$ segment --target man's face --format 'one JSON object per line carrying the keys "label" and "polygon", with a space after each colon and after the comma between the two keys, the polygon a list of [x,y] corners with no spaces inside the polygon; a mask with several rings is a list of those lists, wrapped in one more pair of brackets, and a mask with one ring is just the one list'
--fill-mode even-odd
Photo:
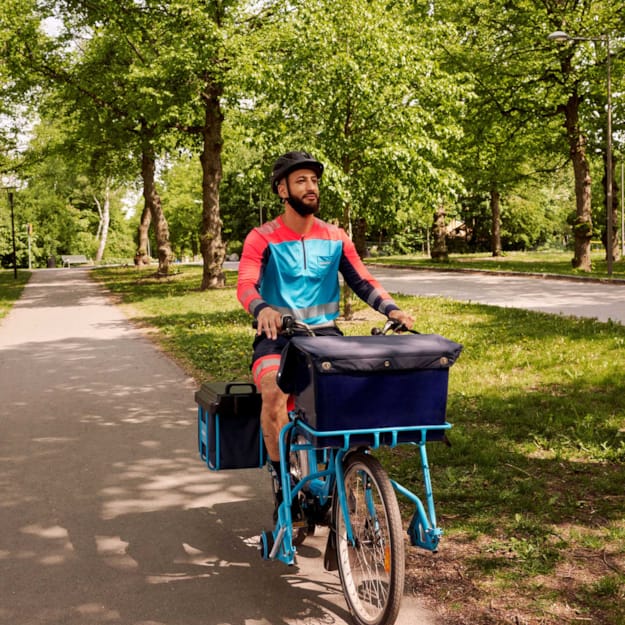
{"label": "man's face", "polygon": [[313,170],[307,169],[300,169],[292,172],[284,179],[279,183],[278,188],[279,196],[284,199],[288,199],[290,204],[301,214],[312,214],[318,212],[319,208],[319,192],[318,179],[316,174]]}

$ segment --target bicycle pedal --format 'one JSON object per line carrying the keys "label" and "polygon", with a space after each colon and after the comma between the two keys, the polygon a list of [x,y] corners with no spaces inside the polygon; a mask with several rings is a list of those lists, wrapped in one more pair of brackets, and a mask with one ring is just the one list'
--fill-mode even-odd
{"label": "bicycle pedal", "polygon": [[271,531],[263,531],[259,538],[259,553],[262,559],[269,559],[269,555],[273,548],[274,544],[274,539]]}

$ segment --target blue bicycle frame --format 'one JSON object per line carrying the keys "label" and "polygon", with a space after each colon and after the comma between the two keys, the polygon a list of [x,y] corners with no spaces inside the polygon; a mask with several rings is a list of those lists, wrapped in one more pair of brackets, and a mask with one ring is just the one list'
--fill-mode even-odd
{"label": "blue bicycle frame", "polygon": [[[424,486],[425,506],[418,496],[394,480],[390,480],[396,491],[415,505],[415,511],[407,531],[412,545],[432,551],[437,549],[443,531],[436,524],[435,507],[426,448],[427,432],[433,430],[448,430],[452,425],[446,422],[441,425],[391,427],[385,428],[323,431],[316,430],[300,419],[295,413],[290,413],[290,422],[282,428],[279,440],[279,448],[281,460],[282,484],[290,484],[289,453],[302,451],[307,454],[310,467],[317,467],[317,452],[323,451],[325,469],[311,471],[289,489],[284,489],[283,500],[278,509],[278,518],[272,534],[273,542],[272,546],[265,544],[264,552],[269,559],[277,559],[289,565],[293,564],[296,552],[293,542],[291,503],[302,489],[307,489],[321,506],[326,505],[335,492],[344,519],[347,541],[354,543],[344,483],[343,460],[352,446],[352,436],[362,441],[363,435],[370,438],[369,449],[376,449],[383,445],[394,447],[399,444],[418,445]],[[343,438],[342,446],[323,447],[323,438]],[[418,442],[405,443],[399,441],[399,435],[407,432],[414,432]],[[303,435],[307,442],[294,442],[298,434]],[[362,447],[361,443],[354,443],[353,448]],[[264,534],[261,540],[266,541],[268,537]]]}

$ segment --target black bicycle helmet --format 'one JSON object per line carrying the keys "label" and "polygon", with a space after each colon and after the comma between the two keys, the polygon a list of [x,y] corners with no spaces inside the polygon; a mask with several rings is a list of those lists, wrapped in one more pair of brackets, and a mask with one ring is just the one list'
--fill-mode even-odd
{"label": "black bicycle helmet", "polygon": [[271,178],[271,185],[273,192],[277,194],[277,188],[280,181],[291,172],[300,169],[312,169],[316,174],[318,179],[321,179],[324,169],[324,165],[312,157],[309,153],[302,151],[293,151],[280,156],[276,161],[273,167]]}

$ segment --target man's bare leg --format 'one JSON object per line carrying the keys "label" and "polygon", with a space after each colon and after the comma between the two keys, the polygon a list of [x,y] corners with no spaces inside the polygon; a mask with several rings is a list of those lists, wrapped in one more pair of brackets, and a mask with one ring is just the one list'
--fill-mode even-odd
{"label": "man's bare leg", "polygon": [[262,398],[261,425],[266,448],[270,459],[274,463],[280,462],[279,447],[279,434],[281,429],[288,421],[287,405],[288,395],[282,392],[276,383],[277,372],[268,372],[260,379],[260,389]]}

